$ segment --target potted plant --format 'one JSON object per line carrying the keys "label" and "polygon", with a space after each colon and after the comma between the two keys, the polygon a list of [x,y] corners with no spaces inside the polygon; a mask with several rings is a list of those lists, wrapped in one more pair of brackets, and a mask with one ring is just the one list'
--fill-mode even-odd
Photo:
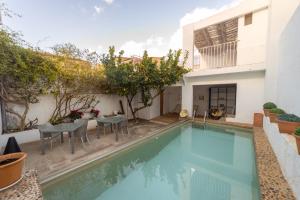
{"label": "potted plant", "polygon": [[21,152],[17,153],[14,153],[3,155],[0,156],[0,189],[2,189],[11,185],[12,185],[21,179],[22,175],[22,173],[25,157],[26,159],[27,155],[28,154]]}
{"label": "potted plant", "polygon": [[284,110],[283,110],[279,108],[274,108],[270,110],[269,113],[270,122],[273,123],[277,123],[277,121],[278,115],[285,114]]}
{"label": "potted plant", "polygon": [[269,115],[269,111],[274,108],[277,108],[276,104],[275,104],[272,102],[268,102],[264,104],[263,107],[265,116],[268,117]]}
{"label": "potted plant", "polygon": [[90,112],[91,115],[93,115],[93,117],[97,118],[100,113],[100,111],[96,109],[92,108]]}
{"label": "potted plant", "polygon": [[72,123],[73,122],[77,119],[78,119],[82,118],[83,114],[84,113],[78,110],[72,110],[68,116],[67,117],[71,119]]}
{"label": "potted plant", "polygon": [[278,116],[278,120],[277,120],[279,128],[279,131],[282,133],[286,133],[293,134],[296,128],[300,126],[300,118],[297,116],[293,114],[282,114]]}
{"label": "potted plant", "polygon": [[294,134],[296,141],[298,152],[299,155],[300,153],[300,127],[297,127]]}

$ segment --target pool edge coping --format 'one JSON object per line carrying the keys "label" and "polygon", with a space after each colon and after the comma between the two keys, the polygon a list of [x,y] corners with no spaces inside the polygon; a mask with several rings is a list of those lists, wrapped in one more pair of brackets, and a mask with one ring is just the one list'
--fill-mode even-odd
{"label": "pool edge coping", "polygon": [[255,155],[256,166],[257,172],[260,188],[261,199],[264,200],[282,199],[283,200],[292,200],[296,199],[292,190],[290,186],[284,176],[276,156],[273,150],[265,132],[264,132],[263,128],[259,127],[253,127],[253,140]]}

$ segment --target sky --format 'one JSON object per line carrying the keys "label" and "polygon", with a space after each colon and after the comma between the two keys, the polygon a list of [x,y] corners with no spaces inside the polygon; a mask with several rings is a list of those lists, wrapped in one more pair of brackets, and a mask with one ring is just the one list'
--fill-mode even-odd
{"label": "sky", "polygon": [[11,18],[3,17],[3,23],[15,31],[21,32],[25,40],[34,46],[38,46],[47,51],[56,44],[60,44],[70,42],[83,49],[88,49],[102,53],[106,53],[109,46],[115,46],[117,50],[124,50],[126,56],[136,55],[141,56],[146,49],[151,56],[162,56],[166,54],[169,49],[177,49],[181,48],[182,34],[181,29],[183,25],[194,22],[214,14],[220,11],[237,4],[238,0],[0,0],[6,7],[19,15]]}

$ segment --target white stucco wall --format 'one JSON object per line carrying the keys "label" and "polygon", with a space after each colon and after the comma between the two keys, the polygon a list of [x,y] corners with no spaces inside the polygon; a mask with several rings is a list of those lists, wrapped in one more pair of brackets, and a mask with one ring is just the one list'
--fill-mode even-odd
{"label": "white stucco wall", "polygon": [[[189,52],[189,56],[187,62],[188,66],[193,66],[194,44],[194,31],[215,24],[220,23],[233,18],[239,18],[238,33],[238,50],[241,52],[238,52],[237,65],[247,66],[252,65],[258,63],[265,62],[265,48],[267,31],[268,15],[268,0],[246,0],[241,2],[238,6],[225,10],[212,16],[191,24],[189,24],[183,27],[183,50]],[[252,25],[244,26],[244,15],[249,13],[253,11],[253,21]]]}
{"label": "white stucco wall", "polygon": [[[46,95],[44,96],[40,96],[39,98],[40,102],[35,104],[31,104],[29,110],[27,117],[27,121],[32,120],[33,120],[38,117],[38,124],[42,124],[48,121],[52,113],[55,108],[55,99],[50,95]],[[127,108],[127,104],[124,98],[116,95],[110,95],[98,94],[97,93],[96,98],[99,102],[99,103],[95,108],[99,110],[100,110],[100,114],[106,115],[111,114],[115,111],[121,111],[119,100],[122,100],[125,112],[126,114]],[[12,108],[17,111],[21,111],[24,109],[21,107],[17,106],[13,106]]]}
{"label": "white stucco wall", "polygon": [[[288,91],[285,95],[290,100],[297,97],[290,92],[294,86],[296,80],[293,80],[293,75],[295,72],[295,64],[299,58],[296,53],[299,49],[299,39],[294,36],[300,28],[296,26],[299,19],[292,16],[297,16],[296,10],[299,10],[299,0],[291,0],[287,1],[277,0],[271,0],[269,15],[268,35],[267,40],[267,60],[266,64],[267,68],[266,73],[266,79],[265,84],[266,88],[265,95],[265,101],[272,101],[278,104],[278,96],[279,98],[278,89],[278,84],[282,84],[282,81],[279,81],[282,75],[279,72],[279,67],[281,72],[290,73],[283,76],[291,76],[290,80],[286,80],[289,84],[289,88],[283,88]],[[285,48],[284,52],[281,48]]]}
{"label": "white stucco wall", "polygon": [[279,40],[279,45],[278,68],[278,74],[277,90],[278,90],[276,103],[288,112],[296,114],[300,116],[300,98],[299,94],[300,78],[300,36],[300,7],[299,5],[291,18],[289,22],[286,26]]}
{"label": "white stucco wall", "polygon": [[228,118],[225,120],[229,121],[249,123],[252,123],[253,119],[253,112],[261,112],[261,106],[264,101],[264,71],[258,71],[256,72],[249,72],[230,74],[225,74],[209,76],[202,76],[186,78],[185,84],[182,88],[182,107],[188,109],[189,115],[192,116],[193,94],[193,85],[207,85],[230,84],[237,84],[236,109],[236,116],[233,118]]}
{"label": "white stucco wall", "polygon": [[244,26],[244,16],[239,17],[238,24],[238,33],[237,56],[237,66],[251,65],[259,63],[264,63],[266,58],[265,57],[266,40],[267,34],[268,13],[268,9],[264,9],[259,11],[252,14],[252,24]]}
{"label": "white stucco wall", "polygon": [[300,199],[300,169],[299,171],[300,165],[300,157],[298,153],[295,148],[293,148],[290,142],[286,139],[284,137],[279,131],[278,125],[275,123],[270,123],[269,118],[264,117],[263,126],[265,132],[279,163],[283,174],[288,182],[294,193],[297,199]]}
{"label": "white stucco wall", "polygon": [[[153,101],[151,106],[149,107],[147,107],[138,111],[136,115],[139,118],[149,120],[154,118],[160,116],[160,96],[158,95]],[[138,107],[142,106],[144,105],[140,102],[140,99],[137,95],[135,106]],[[152,91],[152,95],[154,95],[157,93],[154,91]],[[130,113],[129,115],[131,116]]]}
{"label": "white stucco wall", "polygon": [[[170,86],[172,87],[167,87],[164,92],[164,107],[163,105],[164,110],[164,114],[174,112],[174,110],[179,103],[181,106],[181,101],[182,97],[181,93],[182,91],[181,86],[173,86],[175,87]],[[181,109],[180,107],[179,112]]]}
{"label": "white stucco wall", "polygon": [[191,24],[183,27],[182,31],[183,37],[182,44],[183,52],[188,52],[188,55],[186,65],[188,68],[192,68],[193,67],[193,63],[194,47],[194,26],[195,25]]}

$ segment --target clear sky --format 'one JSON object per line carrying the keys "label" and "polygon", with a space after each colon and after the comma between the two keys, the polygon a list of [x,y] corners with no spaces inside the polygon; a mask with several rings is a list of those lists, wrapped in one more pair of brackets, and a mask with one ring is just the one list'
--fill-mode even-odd
{"label": "clear sky", "polygon": [[108,46],[113,45],[118,49],[124,49],[127,54],[136,54],[140,55],[143,49],[148,49],[153,56],[158,56],[165,53],[170,48],[180,48],[181,42],[180,26],[194,20],[203,18],[216,12],[226,5],[232,4],[232,0],[126,0],[0,0],[5,3],[9,9],[21,15],[21,17],[5,18],[3,20],[4,24],[16,31],[20,31],[24,35],[24,39],[33,45],[37,45],[46,50],[55,44],[60,43],[70,42],[81,48],[86,48],[102,52],[107,50]]}

